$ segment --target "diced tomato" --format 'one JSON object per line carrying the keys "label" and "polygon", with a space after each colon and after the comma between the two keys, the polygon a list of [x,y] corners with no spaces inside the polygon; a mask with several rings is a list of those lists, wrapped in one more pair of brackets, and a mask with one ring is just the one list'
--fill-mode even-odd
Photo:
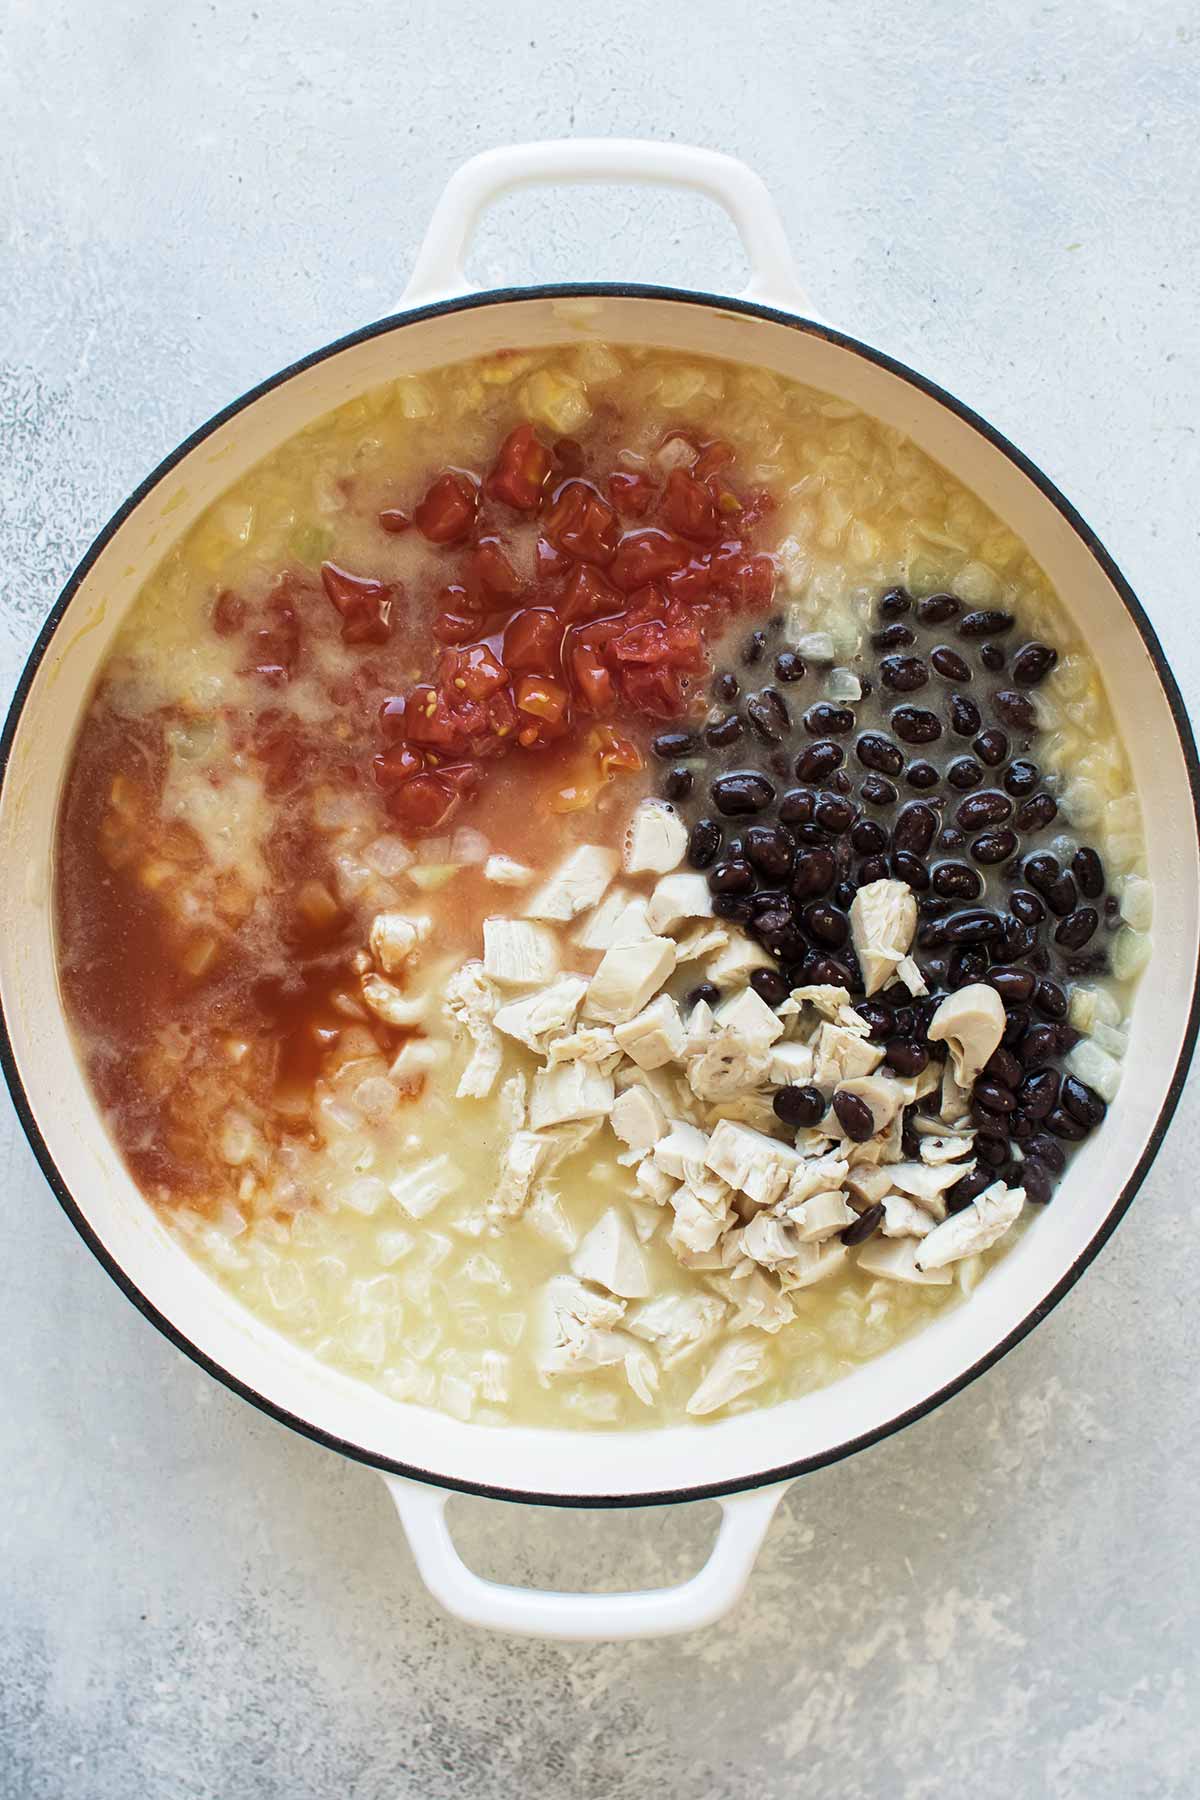
{"label": "diced tomato", "polygon": [[686,698],[678,671],[667,666],[627,666],[621,673],[621,687],[627,703],[636,711],[655,717],[672,718],[680,716],[686,710]]}
{"label": "diced tomato", "polygon": [[519,712],[528,714],[548,724],[556,725],[562,722],[566,714],[569,696],[565,687],[552,677],[534,674],[522,675],[516,686],[516,704]]}
{"label": "diced tomato", "polygon": [[581,474],[585,465],[585,457],[582,445],[575,439],[568,437],[563,437],[555,441],[553,448],[554,460],[559,471],[565,476],[577,476]]}
{"label": "diced tomato", "polygon": [[608,492],[610,500],[619,513],[625,516],[644,519],[655,500],[657,491],[652,480],[644,473],[628,471],[617,471],[608,478]]}
{"label": "diced tomato", "polygon": [[694,602],[704,599],[709,595],[712,584],[711,562],[708,553],[702,552],[690,558],[686,566],[661,578],[663,590],[671,599],[687,602]]}
{"label": "diced tomato", "polygon": [[485,608],[515,603],[524,590],[524,584],[513,568],[497,537],[484,537],[480,542],[470,560],[468,571],[469,584]]}
{"label": "diced tomato", "polygon": [[321,577],[326,594],[343,620],[342,641],[352,644],[386,642],[390,634],[390,622],[394,592],[393,588],[374,578],[356,575],[328,561],[321,565]]}
{"label": "diced tomato", "polygon": [[578,622],[621,611],[623,597],[594,566],[579,563],[575,568],[565,587],[559,606],[560,615],[565,621]]}
{"label": "diced tomato", "polygon": [[476,643],[460,649],[447,649],[443,654],[440,665],[441,678],[444,686],[453,688],[471,700],[483,700],[508,684],[509,672],[486,643]]}
{"label": "diced tomato", "polygon": [[392,696],[385,699],[382,703],[379,710],[380,727],[385,740],[391,742],[403,739],[405,732],[405,723],[407,708],[410,701],[416,702],[417,695],[426,696],[432,694],[434,690],[430,687],[414,688],[411,696]]}
{"label": "diced tomato", "polygon": [[376,755],[373,761],[373,772],[376,783],[386,789],[394,787],[402,781],[422,772],[425,767],[425,758],[421,752],[406,744],[400,744]]}
{"label": "diced tomato", "polygon": [[400,534],[410,530],[413,521],[401,510],[397,508],[388,508],[380,511],[378,515],[378,523],[384,531],[393,534]]}
{"label": "diced tomato", "polygon": [[572,559],[546,538],[539,536],[535,549],[535,565],[538,578],[545,580],[552,579],[568,572],[573,566]]}
{"label": "diced tomato", "polygon": [[214,604],[212,615],[212,625],[217,635],[221,637],[233,636],[243,628],[246,617],[246,603],[243,598],[226,589],[221,591]]}
{"label": "diced tomato", "polygon": [[609,644],[609,657],[617,663],[662,664],[667,660],[668,635],[665,624],[660,620],[649,620],[626,628]]}
{"label": "diced tomato", "polygon": [[576,645],[572,651],[570,663],[572,679],[579,698],[588,710],[595,715],[602,715],[612,710],[616,694],[613,678],[599,651],[586,645]]}
{"label": "diced tomato", "polygon": [[668,526],[683,537],[705,544],[713,543],[721,535],[715,501],[709,489],[692,475],[680,468],[674,468],[668,475],[660,510],[661,516]]}
{"label": "diced tomato", "polygon": [[687,545],[674,535],[654,528],[629,533],[623,538],[609,571],[610,578],[616,586],[628,592],[685,567],[690,559],[691,553]]}
{"label": "diced tomato", "polygon": [[636,772],[643,767],[643,759],[637,748],[628,738],[608,727],[601,726],[596,731],[598,761],[606,779],[614,772]]}
{"label": "diced tomato", "polygon": [[446,471],[435,480],[415,509],[414,518],[417,527],[430,542],[444,544],[460,542],[468,535],[474,523],[478,507],[479,491],[475,479],[462,471],[450,469]]}
{"label": "diced tomato", "polygon": [[484,486],[489,496],[519,511],[531,512],[537,509],[552,466],[550,454],[537,437],[531,425],[527,423],[515,427],[502,444],[495,464]]}
{"label": "diced tomato", "polygon": [[447,611],[437,614],[432,622],[431,631],[433,636],[441,645],[461,645],[470,641],[476,634],[479,628],[479,618]]}
{"label": "diced tomato", "polygon": [[558,490],[543,526],[544,535],[553,543],[577,559],[604,565],[611,561],[617,549],[620,527],[615,511],[590,484],[578,479],[571,479]]}
{"label": "diced tomato", "polygon": [[437,775],[423,772],[401,783],[388,794],[387,809],[397,821],[414,832],[431,831],[447,821],[461,804],[460,797],[453,787]]}
{"label": "diced tomato", "polygon": [[503,639],[504,664],[512,671],[552,671],[558,668],[564,621],[556,612],[538,608],[518,613],[506,626]]}
{"label": "diced tomato", "polygon": [[764,553],[748,554],[741,541],[722,543],[711,555],[712,590],[725,594],[736,606],[759,606],[768,604],[773,596],[776,572],[775,559]]}
{"label": "diced tomato", "polygon": [[297,610],[286,596],[290,590],[285,586],[284,590],[269,597],[265,609],[265,623],[248,633],[249,660],[241,669],[241,673],[257,675],[271,686],[280,686],[287,682],[295,671],[299,659],[300,645],[300,624]]}
{"label": "diced tomato", "polygon": [[734,460],[734,453],[731,446],[722,440],[715,440],[702,447],[692,468],[691,473],[698,482],[704,482]]}

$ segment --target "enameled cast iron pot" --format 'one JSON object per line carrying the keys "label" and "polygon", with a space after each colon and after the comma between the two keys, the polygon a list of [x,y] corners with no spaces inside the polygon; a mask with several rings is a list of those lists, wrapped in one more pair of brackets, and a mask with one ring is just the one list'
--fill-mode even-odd
{"label": "enameled cast iron pot", "polygon": [[[566,1637],[628,1637],[688,1629],[718,1618],[737,1598],[778,1501],[790,1480],[882,1438],[956,1392],[1024,1336],[1070,1288],[1117,1225],[1147,1170],[1177,1103],[1196,1031],[1199,874],[1196,753],[1184,706],[1149,620],[1102,546],[1051,482],[977,415],[912,370],[807,316],[780,221],[760,180],[737,161],[676,145],[576,141],[501,149],[473,159],[454,176],[436,210],[400,311],[288,367],[218,414],[162,463],[102,530],[53,608],[21,678],[0,749],[0,977],[4,1068],[25,1130],[49,1183],[82,1237],[133,1302],[181,1349],[238,1394],[315,1440],[382,1471],[427,1584],[448,1609],[477,1624]],[[821,1392],[713,1424],[616,1434],[479,1427],[396,1402],[294,1347],[217,1286],[174,1245],[132,1183],[106,1133],[71,1044],[57,987],[51,897],[55,816],[76,723],[124,613],[159,557],[215,497],[293,433],[359,393],[401,375],[517,345],[545,345],[585,337],[631,342],[756,364],[843,398],[904,432],[972,489],[1030,546],[1098,658],[1144,806],[1149,869],[1156,892],[1154,953],[1138,993],[1123,1086],[1104,1127],[1079,1150],[1052,1204],[970,1299],[906,1343]],[[723,206],[739,228],[754,278],[740,299],[618,284],[467,292],[461,262],[472,227],[485,204],[519,183],[587,181],[658,182],[698,189]],[[724,1520],[709,1564],[683,1587],[641,1594],[559,1595],[502,1587],[474,1576],[457,1557],[443,1517],[451,1490],[560,1506],[628,1506],[713,1496]]]}

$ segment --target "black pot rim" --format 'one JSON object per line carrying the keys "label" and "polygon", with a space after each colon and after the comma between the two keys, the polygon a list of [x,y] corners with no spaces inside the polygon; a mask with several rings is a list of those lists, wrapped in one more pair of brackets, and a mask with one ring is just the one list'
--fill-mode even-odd
{"label": "black pot rim", "polygon": [[[640,284],[569,284],[488,290],[403,310],[344,336],[298,360],[245,392],[189,435],[145,478],[97,535],[55,601],[21,672],[0,739],[0,792],[6,780],[12,748],[34,678],[71,601],[100,554],[134,510],[179,462],[230,420],[293,377],[342,352],[408,324],[497,304],[552,299],[633,298],[701,306],[781,325],[827,341],[892,374],[955,414],[1027,477],[1072,529],[1119,595],[1147,650],[1172,716],[1192,795],[1192,826],[1200,846],[1200,764],[1186,706],[1154,628],[1125,577],[1094,532],[1046,474],[971,407],[897,359],[829,326],[766,305],[703,292]],[[1098,1228],[1058,1284],[1021,1320],[965,1372],[882,1425],[817,1454],[726,1481],[644,1493],[587,1496],[527,1491],[450,1477],[375,1454],[323,1430],[265,1397],[214,1361],[179,1330],[136,1285],[101,1243],[63,1180],[39,1128],[20,1075],[0,993],[0,1064],[23,1130],[48,1185],[82,1239],[127,1298],[178,1349],[227,1388],[269,1416],[325,1448],[385,1473],[484,1498],[567,1508],[614,1509],[714,1499],[793,1479],[856,1454],[930,1413],[981,1376],[1027,1336],[1064,1298],[1107,1242],[1131,1204],[1163,1140],[1181,1096],[1200,1025],[1200,947],[1186,1030],[1174,1071],[1136,1167]]]}

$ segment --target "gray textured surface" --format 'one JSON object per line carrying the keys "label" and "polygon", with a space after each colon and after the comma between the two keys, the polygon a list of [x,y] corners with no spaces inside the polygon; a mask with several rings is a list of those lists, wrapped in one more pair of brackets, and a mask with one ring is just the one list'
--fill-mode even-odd
{"label": "gray textured surface", "polygon": [[[474,1634],[443,1619],[422,1592],[380,1482],[265,1421],[194,1370],[139,1318],[90,1258],[50,1199],[4,1105],[0,1126],[6,1252],[0,1328],[0,1795],[5,1800],[300,1800],[681,1796],[924,1800],[952,1794],[1129,1800],[1197,1794],[1195,1267],[1162,1258],[1195,1216],[1197,1102],[1189,1098],[1135,1210],[1076,1294],[991,1376],[900,1437],[792,1489],[740,1612],[695,1640],[634,1648],[537,1646]],[[618,132],[706,140],[747,157],[777,193],[814,299],[828,318],[914,360],[1005,428],[1063,484],[1118,557],[1153,615],[1190,697],[1200,691],[1197,632],[1198,56],[1194,10],[1142,0],[977,7],[765,0],[755,10],[676,0],[593,9],[297,0],[280,7],[10,0],[0,13],[4,249],[0,256],[0,494],[4,507],[0,671],[7,689],[51,597],[101,521],[154,462],[219,404],[296,354],[390,307],[440,183],[466,153],[519,136]],[[487,225],[476,262],[484,279],[628,275],[719,284],[737,274],[737,246],[702,207],[594,193],[510,202]],[[705,1510],[594,1519],[460,1504],[463,1549],[489,1571],[556,1582],[665,1580],[698,1561],[712,1526]]]}

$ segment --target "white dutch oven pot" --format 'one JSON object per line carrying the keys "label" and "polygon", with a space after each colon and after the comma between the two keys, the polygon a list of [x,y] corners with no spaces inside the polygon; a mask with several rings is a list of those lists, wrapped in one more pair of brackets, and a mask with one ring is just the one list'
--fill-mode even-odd
{"label": "white dutch oven pot", "polygon": [[[233,1390],[304,1434],[383,1472],[429,1589],[463,1620],[557,1637],[630,1637],[688,1630],[719,1618],[738,1598],[779,1499],[792,1479],[880,1439],[963,1387],[1027,1333],[1073,1285],[1128,1207],[1172,1117],[1195,1036],[1199,874],[1196,752],[1180,696],[1148,619],[1103,548],[1051,482],[977,416],[911,370],[806,316],[782,225],[762,184],[744,165],[710,152],[673,145],[577,141],[492,151],[457,172],[438,205],[399,313],[310,356],[228,407],[165,460],[103,530],[56,604],[24,671],[4,734],[0,824],[0,991],[5,1031],[2,1060],[22,1122],[48,1181],[85,1241],[137,1306],[177,1345]],[[1155,951],[1138,994],[1124,1084],[1103,1128],[1074,1158],[1053,1203],[964,1306],[941,1316],[919,1335],[824,1391],[711,1424],[626,1433],[485,1428],[399,1403],[304,1353],[245,1310],[177,1249],[140,1197],[107,1136],[71,1045],[57,989],[51,901],[56,808],[76,722],[123,615],[158,558],[216,496],[293,433],[360,392],[398,376],[512,346],[541,346],[590,337],[752,362],[841,397],[905,433],[976,492],[1031,548],[1098,657],[1144,805],[1149,867],[1156,891]],[[701,190],[735,220],[753,273],[739,300],[651,287],[582,286],[467,293],[462,259],[478,213],[501,192],[521,184],[558,181],[658,182]],[[504,1587],[478,1578],[458,1559],[444,1520],[452,1490],[559,1506],[626,1506],[715,1497],[724,1510],[716,1546],[700,1575],[674,1590],[567,1596]]]}

